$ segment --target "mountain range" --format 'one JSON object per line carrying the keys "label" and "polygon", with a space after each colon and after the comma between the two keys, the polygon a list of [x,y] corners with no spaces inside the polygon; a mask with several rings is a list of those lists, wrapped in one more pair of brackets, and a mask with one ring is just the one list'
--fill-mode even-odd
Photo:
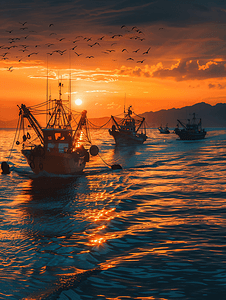
{"label": "mountain range", "polygon": [[[144,117],[148,128],[158,128],[161,124],[164,128],[167,123],[170,128],[175,128],[177,124],[177,119],[184,121],[193,118],[193,113],[195,113],[197,119],[202,119],[202,127],[226,127],[226,103],[219,103],[213,106],[204,102],[202,102],[194,105],[176,109],[176,108],[165,110],[161,110],[154,112],[150,111],[139,115]],[[88,120],[97,127],[102,126],[106,128],[110,128],[112,123],[108,122],[111,117],[104,117],[100,118],[91,118]],[[12,120],[10,121],[0,121],[0,128],[16,128],[18,120]],[[94,128],[95,126],[90,126]],[[107,124],[104,126],[102,125]]]}
{"label": "mountain range", "polygon": [[146,118],[145,119],[149,128],[155,128],[161,125],[164,127],[168,123],[168,127],[175,128],[177,124],[177,119],[181,120],[186,122],[187,119],[193,119],[193,113],[195,113],[196,118],[199,119],[201,118],[203,127],[226,127],[226,103],[219,103],[213,106],[204,102],[202,102],[191,106],[187,106],[182,108],[177,109],[173,108],[168,110],[162,110],[155,112],[146,112],[140,115]]}

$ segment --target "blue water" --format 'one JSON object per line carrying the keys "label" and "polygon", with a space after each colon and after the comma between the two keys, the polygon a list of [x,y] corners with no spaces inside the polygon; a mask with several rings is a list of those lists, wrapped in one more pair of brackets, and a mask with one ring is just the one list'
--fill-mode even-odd
{"label": "blue water", "polygon": [[[134,147],[115,148],[113,140],[106,129],[92,132],[93,143],[100,147],[100,157],[91,158],[82,175],[76,176],[51,176],[47,174],[43,177],[34,175],[20,154],[19,148],[14,148],[10,162],[15,167],[9,176],[0,174],[0,240],[0,299],[107,299],[111,300],[128,299],[184,299],[226,299],[226,180],[226,129],[207,129],[208,133],[204,140],[196,141],[180,141],[175,134],[162,135],[155,129],[148,129],[149,138],[145,144]],[[12,145],[15,131],[11,130],[0,130],[0,161],[6,161]],[[111,170],[108,166],[117,163],[122,165],[122,170]]]}

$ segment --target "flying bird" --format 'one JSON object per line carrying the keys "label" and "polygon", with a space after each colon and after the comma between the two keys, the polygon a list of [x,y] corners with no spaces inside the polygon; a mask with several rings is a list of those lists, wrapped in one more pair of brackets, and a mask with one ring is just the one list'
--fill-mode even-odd
{"label": "flying bird", "polygon": [[73,52],[78,56],[82,55],[82,53],[78,54],[77,52]]}
{"label": "flying bird", "polygon": [[148,54],[148,53],[151,48],[150,46],[147,50],[148,51],[143,52],[143,54]]}
{"label": "flying bird", "polygon": [[50,26],[48,27],[54,26],[54,24],[52,23],[48,25]]}
{"label": "flying bird", "polygon": [[49,44],[44,44],[47,45],[49,47],[55,44],[47,43]]}
{"label": "flying bird", "polygon": [[111,52],[115,52],[115,50],[113,49],[109,49],[111,50],[107,50],[105,51]]}
{"label": "flying bird", "polygon": [[136,50],[132,51],[136,53],[141,49],[136,49],[138,50]]}
{"label": "flying bird", "polygon": [[92,47],[96,45],[100,45],[99,46],[101,45],[97,42],[96,42],[93,44],[92,45],[88,44],[88,46]]}
{"label": "flying bird", "polygon": [[101,36],[103,37],[98,38],[98,40],[104,40],[102,39],[106,36]]}
{"label": "flying bird", "polygon": [[85,58],[94,58],[94,56],[88,56]]}
{"label": "flying bird", "polygon": [[11,33],[12,33],[13,30],[6,30],[6,32]]}
{"label": "flying bird", "polygon": [[145,59],[144,60],[138,61],[136,62],[139,63],[143,63]]}
{"label": "flying bird", "polygon": [[122,52],[126,51],[127,53],[128,51],[128,50],[124,48],[123,50],[122,48]]}
{"label": "flying bird", "polygon": [[123,36],[120,34],[116,35],[114,35],[110,38],[121,37]]}
{"label": "flying bird", "polygon": [[28,22],[21,23],[20,21],[19,24],[21,24],[23,26]]}
{"label": "flying bird", "polygon": [[38,53],[33,52],[33,53],[28,54],[28,58],[29,57],[32,55],[37,55],[39,53],[37,52]]}
{"label": "flying bird", "polygon": [[127,60],[135,60],[132,58],[127,58]]}
{"label": "flying bird", "polygon": [[12,72],[13,70],[13,66],[10,67],[6,70]]}

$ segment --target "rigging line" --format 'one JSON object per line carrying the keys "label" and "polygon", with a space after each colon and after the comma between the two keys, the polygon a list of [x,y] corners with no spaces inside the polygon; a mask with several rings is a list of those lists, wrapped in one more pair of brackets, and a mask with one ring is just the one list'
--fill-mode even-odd
{"label": "rigging line", "polygon": [[19,126],[20,121],[21,119],[21,115],[18,119],[17,127],[13,142],[12,147],[10,151],[10,152],[7,162],[7,164],[9,160],[11,156],[11,155],[14,145],[16,138],[17,133]]}
{"label": "rigging line", "polygon": [[88,123],[92,126],[95,126],[97,128],[95,129],[100,129],[107,125],[111,120],[111,117],[106,123],[100,126],[94,124],[90,121],[87,119]]}
{"label": "rigging line", "polygon": [[98,154],[98,155],[100,158],[104,163],[105,164],[110,168],[112,167],[101,157],[99,153]]}
{"label": "rigging line", "polygon": [[44,102],[34,105],[27,107],[29,108],[33,108],[41,106],[43,106],[50,100]]}

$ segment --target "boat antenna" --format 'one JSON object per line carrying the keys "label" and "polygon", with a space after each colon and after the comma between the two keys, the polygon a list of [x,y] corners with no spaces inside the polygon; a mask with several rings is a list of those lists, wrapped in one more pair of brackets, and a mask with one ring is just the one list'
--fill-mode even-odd
{"label": "boat antenna", "polygon": [[47,74],[46,78],[47,76],[46,91],[46,102],[47,100],[46,105],[46,125],[48,122],[48,115],[49,117],[48,112],[49,106],[48,99],[49,101],[48,96],[48,53],[47,55]]}
{"label": "boat antenna", "polygon": [[69,76],[69,89],[68,93],[69,92],[68,96],[69,106],[70,112],[71,110],[71,52],[69,49],[69,71],[70,69]]}

